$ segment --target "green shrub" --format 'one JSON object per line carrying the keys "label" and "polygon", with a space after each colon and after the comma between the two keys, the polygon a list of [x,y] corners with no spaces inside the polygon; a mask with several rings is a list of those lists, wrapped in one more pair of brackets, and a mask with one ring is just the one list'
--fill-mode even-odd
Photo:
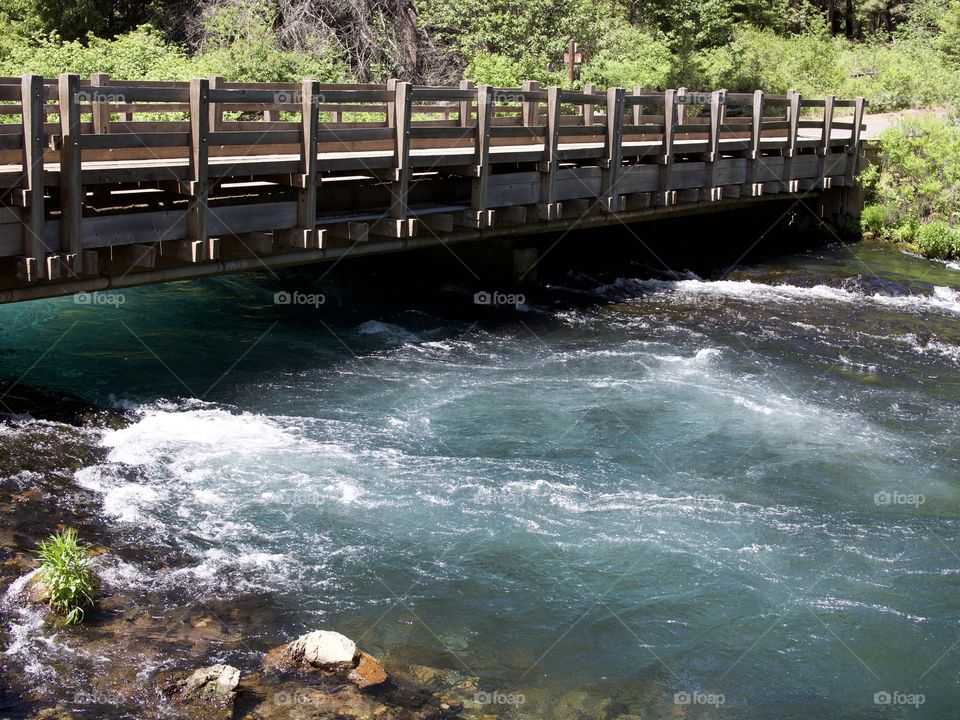
{"label": "green shrub", "polygon": [[811,32],[804,35],[789,37],[778,36],[771,31],[746,26],[736,29],[732,43],[702,53],[701,65],[704,69],[704,86],[710,88],[724,87],[734,91],[746,92],[758,89],[780,94],[794,88],[804,95],[821,95],[832,92],[845,80],[845,74],[841,66],[838,42],[823,33]]}
{"label": "green shrub", "polygon": [[62,614],[67,625],[79,623],[84,619],[85,612],[94,605],[94,595],[96,587],[96,578],[90,566],[90,558],[87,550],[79,546],[76,530],[66,529],[53,534],[49,539],[39,544],[39,555],[42,563],[39,572],[45,588],[49,593],[49,606],[56,612]]}
{"label": "green shrub", "polygon": [[839,96],[864,96],[870,102],[870,111],[877,112],[913,107],[943,106],[952,102],[960,92],[960,74],[947,65],[928,38],[911,38],[892,42],[842,43],[841,62],[847,78],[836,89]]}
{"label": "green shrub", "polygon": [[581,80],[586,83],[593,83],[602,88],[615,87],[632,88],[637,85],[650,89],[668,87],[676,71],[674,56],[666,42],[641,29],[626,24],[610,31],[604,40],[602,49],[581,68]]}
{"label": "green shrub", "polygon": [[943,220],[936,220],[920,227],[916,237],[916,243],[921,252],[928,257],[944,259],[952,259],[960,256],[960,228],[953,227]]}
{"label": "green shrub", "polygon": [[860,218],[861,228],[863,232],[869,232],[879,236],[883,236],[888,232],[891,215],[889,209],[881,205],[867,205],[863,210]]}

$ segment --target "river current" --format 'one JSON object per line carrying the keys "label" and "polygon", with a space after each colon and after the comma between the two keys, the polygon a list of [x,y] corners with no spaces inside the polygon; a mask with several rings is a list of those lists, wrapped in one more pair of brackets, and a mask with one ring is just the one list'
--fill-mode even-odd
{"label": "river current", "polygon": [[[185,550],[193,561],[158,573],[127,565],[114,568],[113,584],[161,586],[194,602],[263,596],[282,610],[283,626],[249,628],[270,639],[322,627],[343,631],[391,664],[425,663],[477,676],[491,713],[512,717],[952,717],[960,696],[960,268],[862,244],[830,247],[739,267],[726,276],[625,274],[599,285],[574,276],[536,291],[517,307],[475,306],[472,288],[440,283],[403,294],[326,280],[312,271],[185,283],[0,308],[1,377],[65,390],[133,413],[133,424],[98,435],[107,461],[78,471],[76,482],[98,493],[103,516],[122,533]],[[32,652],[36,683],[51,681],[24,627],[6,653]]]}

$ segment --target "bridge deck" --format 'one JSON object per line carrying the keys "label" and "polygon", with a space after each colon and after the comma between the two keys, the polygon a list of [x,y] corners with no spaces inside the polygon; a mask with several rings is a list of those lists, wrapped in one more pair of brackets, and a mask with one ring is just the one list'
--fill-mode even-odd
{"label": "bridge deck", "polygon": [[230,84],[216,78],[185,83],[113,81],[98,73],[86,85],[77,77],[0,79],[0,127],[0,302],[77,290],[193,276],[266,265],[316,261],[356,253],[634,220],[648,215],[721,208],[787,192],[821,193],[852,186],[861,146],[863,100],[805,99],[797,95],[627,91],[541,89],[532,81],[517,89],[416,87],[393,81],[385,85]]}

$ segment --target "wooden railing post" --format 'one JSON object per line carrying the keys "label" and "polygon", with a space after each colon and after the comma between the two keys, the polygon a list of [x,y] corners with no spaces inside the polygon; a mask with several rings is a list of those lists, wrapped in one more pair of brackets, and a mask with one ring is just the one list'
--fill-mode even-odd
{"label": "wooden railing post", "polygon": [[195,78],[190,81],[190,121],[191,127],[189,165],[189,191],[190,201],[187,213],[187,242],[183,243],[178,256],[182,259],[193,262],[197,262],[204,258],[208,237],[209,157],[209,147],[208,138],[210,126],[209,80],[205,78]]}
{"label": "wooden railing post", "polygon": [[[539,124],[539,102],[535,100],[529,100],[524,97],[522,101],[522,124],[527,127],[534,126]],[[527,80],[522,83],[522,93],[526,93],[535,92],[540,90],[540,85],[539,81]]]}
{"label": "wooden railing post", "polygon": [[[460,100],[458,106],[458,117],[460,127],[469,127],[471,120],[471,102],[468,100]],[[462,80],[459,85],[459,89],[464,90],[469,90],[475,87],[473,82],[466,80]],[[480,110],[478,105],[478,122],[479,120]]]}
{"label": "wooden railing post", "polygon": [[660,163],[660,175],[659,182],[660,192],[658,200],[660,204],[667,206],[674,205],[676,201],[676,192],[671,189],[673,161],[673,147],[677,117],[677,91],[669,89],[664,92],[664,132],[662,142],[662,151],[658,159]]}
{"label": "wooden railing post", "polygon": [[480,85],[477,89],[477,118],[474,159],[474,168],[475,176],[472,183],[471,208],[477,218],[478,225],[482,227],[486,225],[482,219],[487,208],[487,192],[490,167],[489,161],[493,112],[493,97],[492,88],[488,85]]}
{"label": "wooden railing post", "polygon": [[60,230],[61,252],[66,256],[61,259],[54,257],[48,258],[47,274],[52,280],[60,276],[60,261],[72,272],[76,272],[82,259],[82,211],[83,193],[81,167],[81,147],[80,143],[81,119],[78,96],[80,76],[64,72],[59,79],[59,106],[62,142],[60,153],[60,169],[59,176],[61,209]]}
{"label": "wooden railing post", "polygon": [[396,127],[396,105],[395,98],[397,87],[399,81],[395,78],[389,78],[386,83],[386,91],[392,94],[394,99],[386,101],[386,117],[387,127],[393,128]]}
{"label": "wooden railing post", "polygon": [[[210,103],[209,115],[210,123],[209,127],[211,132],[217,132],[222,130],[223,122],[223,112],[221,103]],[[210,90],[222,89],[224,85],[224,81],[223,77],[214,75],[208,78],[208,82]]]}
{"label": "wooden railing post", "polygon": [[758,168],[762,155],[761,144],[763,128],[764,94],[763,90],[755,90],[753,97],[750,148],[748,156],[747,173],[745,190],[751,197],[757,197],[762,195],[763,184],[759,180]]}
{"label": "wooden railing post", "polygon": [[625,88],[608,88],[606,106],[607,124],[606,147],[606,166],[604,171],[602,201],[604,209],[608,212],[615,213],[620,212],[623,206],[622,197],[619,191],[619,183],[622,161],[622,149],[625,106]]}
{"label": "wooden railing post", "polygon": [[851,133],[850,144],[847,149],[848,155],[845,182],[846,186],[852,186],[858,169],[858,165],[860,157],[860,149],[861,127],[866,105],[866,101],[862,96],[855,99],[853,123],[853,128]]}
{"label": "wooden railing post", "polygon": [[409,233],[405,228],[409,213],[408,200],[411,173],[410,160],[410,129],[412,114],[412,85],[408,82],[397,82],[394,97],[395,116],[394,181],[392,185],[391,217],[394,221],[403,221],[403,224],[396,222],[397,235],[405,236]]}
{"label": "wooden railing post", "polygon": [[559,141],[561,114],[561,89],[557,86],[551,86],[548,90],[548,108],[546,132],[544,144],[545,156],[544,161],[539,164],[539,169],[541,173],[541,184],[540,203],[537,208],[538,214],[540,218],[548,221],[560,219],[561,207],[557,200],[556,185],[559,156]]}
{"label": "wooden railing post", "polygon": [[46,277],[46,247],[44,241],[44,194],[43,171],[44,138],[43,127],[45,118],[43,76],[27,74],[22,77],[21,90],[23,141],[22,161],[24,173],[23,187],[24,193],[23,203],[24,207],[23,214],[22,257],[18,259],[18,273],[21,279],[29,282]]}
{"label": "wooden railing post", "polygon": [[817,150],[818,154],[817,167],[817,177],[816,184],[823,189],[828,189],[832,186],[831,178],[827,177],[829,158],[831,154],[832,128],[835,104],[835,97],[831,95],[825,98],[824,105],[824,112],[820,146]]}
{"label": "wooden railing post", "polygon": [[[107,92],[106,89],[99,93],[100,97],[90,97],[92,108],[94,134],[102,134],[110,132],[110,107],[105,96]],[[106,88],[109,84],[109,75],[105,73],[92,73],[90,79],[91,86],[95,88]]]}
{"label": "wooden railing post", "polygon": [[[639,125],[642,123],[643,111],[643,105],[639,102],[633,105],[633,125]],[[643,87],[639,85],[636,85],[633,90],[633,95],[638,96],[642,95],[644,91]]]}
{"label": "wooden railing post", "polygon": [[787,116],[788,124],[786,146],[782,153],[784,158],[780,187],[783,192],[796,192],[799,188],[799,183],[793,179],[793,159],[796,153],[799,128],[799,121],[801,102],[800,94],[795,90],[789,90],[787,94],[788,104]]}
{"label": "wooden railing post", "polygon": [[301,249],[316,249],[322,246],[321,235],[317,229],[318,157],[317,134],[319,121],[320,83],[311,78],[306,78],[302,83],[300,100],[301,116],[300,176],[297,180],[298,191],[297,202],[297,228],[277,234],[285,246]]}
{"label": "wooden railing post", "polygon": [[681,87],[676,90],[675,96],[677,107],[676,113],[677,123],[681,125],[686,123],[687,107],[689,98],[688,95],[688,89],[685,87]]}
{"label": "wooden railing post", "polygon": [[[585,126],[592,126],[594,117],[594,105],[591,103],[584,103],[582,107],[582,124]],[[583,94],[595,94],[596,88],[594,84],[590,83],[583,86]]]}
{"label": "wooden railing post", "polygon": [[721,166],[720,139],[724,116],[724,111],[726,100],[726,90],[716,90],[711,93],[710,102],[709,149],[707,158],[706,183],[703,194],[703,199],[711,201],[718,201],[722,199],[722,189],[720,185],[720,170]]}

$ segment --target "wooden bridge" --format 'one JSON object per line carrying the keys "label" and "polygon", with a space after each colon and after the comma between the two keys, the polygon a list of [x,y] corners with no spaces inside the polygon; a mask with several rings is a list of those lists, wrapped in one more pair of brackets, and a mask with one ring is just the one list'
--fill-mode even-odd
{"label": "wooden bridge", "polygon": [[791,193],[809,194],[824,216],[840,216],[856,201],[855,175],[862,152],[864,100],[819,99],[716,91],[568,90],[526,82],[521,88],[423,87],[395,81],[380,85],[229,83],[217,77],[186,82],[118,81],[97,73],[87,80],[68,73],[57,78],[0,78],[0,303],[332,259],[339,257],[643,220],[652,217],[741,207]]}

